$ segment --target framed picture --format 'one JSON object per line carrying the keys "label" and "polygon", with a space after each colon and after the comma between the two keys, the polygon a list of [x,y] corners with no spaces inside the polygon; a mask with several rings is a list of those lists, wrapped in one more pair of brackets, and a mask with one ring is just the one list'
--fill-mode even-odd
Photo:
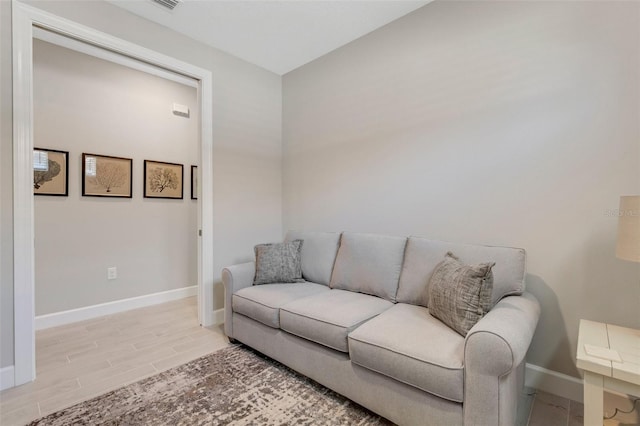
{"label": "framed picture", "polygon": [[112,197],[132,198],[132,159],[84,153],[82,155],[82,196]]}
{"label": "framed picture", "polygon": [[63,151],[40,148],[34,148],[33,155],[33,190],[35,195],[68,196],[68,162],[69,152]]}
{"label": "framed picture", "polygon": [[197,200],[198,188],[197,183],[198,185],[197,174],[197,166],[193,165],[191,167],[191,199],[193,200]]}
{"label": "framed picture", "polygon": [[144,160],[144,198],[183,199],[183,165],[181,164],[163,162],[148,160]]}

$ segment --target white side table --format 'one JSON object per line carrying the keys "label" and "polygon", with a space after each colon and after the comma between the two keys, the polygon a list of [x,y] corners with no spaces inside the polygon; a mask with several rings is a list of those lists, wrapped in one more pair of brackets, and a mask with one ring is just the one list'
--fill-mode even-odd
{"label": "white side table", "polygon": [[[584,426],[603,425],[603,389],[607,389],[631,395],[640,396],[640,330],[631,329],[608,324],[585,320],[580,320],[577,354],[577,367],[584,371]],[[616,362],[587,354],[585,344],[614,350],[618,352],[622,362]]]}

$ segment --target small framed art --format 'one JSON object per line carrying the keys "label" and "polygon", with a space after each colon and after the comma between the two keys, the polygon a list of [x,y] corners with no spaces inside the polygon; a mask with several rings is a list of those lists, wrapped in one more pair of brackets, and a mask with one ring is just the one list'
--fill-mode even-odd
{"label": "small framed art", "polygon": [[35,195],[68,196],[68,162],[69,152],[63,151],[40,148],[34,148],[33,155],[33,190]]}
{"label": "small framed art", "polygon": [[85,196],[132,198],[132,159],[119,157],[82,153],[82,195]]}
{"label": "small framed art", "polygon": [[181,164],[163,162],[148,160],[144,160],[144,198],[183,199],[183,165]]}
{"label": "small framed art", "polygon": [[197,174],[197,166],[193,165],[191,167],[191,199],[193,200],[197,200],[198,188],[197,183],[198,185]]}

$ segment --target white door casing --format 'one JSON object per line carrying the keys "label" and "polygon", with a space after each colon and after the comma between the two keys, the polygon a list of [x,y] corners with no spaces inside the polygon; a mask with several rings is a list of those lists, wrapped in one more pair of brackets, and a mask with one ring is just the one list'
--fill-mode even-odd
{"label": "white door casing", "polygon": [[198,203],[198,226],[201,231],[198,247],[198,318],[203,327],[214,323],[213,302],[213,188],[212,72],[65,19],[13,0],[12,5],[13,69],[13,165],[14,299],[14,361],[15,387],[35,379],[35,296],[34,273],[34,206],[32,182],[33,120],[33,62],[32,47],[34,26],[38,27],[161,67],[199,81],[198,96],[200,111],[200,155]]}

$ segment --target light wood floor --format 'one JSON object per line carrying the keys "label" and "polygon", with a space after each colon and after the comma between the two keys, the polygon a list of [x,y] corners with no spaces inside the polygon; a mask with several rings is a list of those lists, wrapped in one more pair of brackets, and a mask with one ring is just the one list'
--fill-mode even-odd
{"label": "light wood floor", "polygon": [[[541,391],[537,391],[534,398],[527,422],[527,426],[579,426],[584,424],[584,407],[582,403],[577,402]],[[623,426],[640,425],[640,413],[636,410],[632,410],[634,406],[633,401],[634,397],[625,397],[618,395],[605,392],[603,400],[604,415],[608,417],[613,416],[616,408],[625,412],[618,412],[613,418],[602,421],[604,426]],[[633,411],[629,413],[625,413],[626,411]]]}
{"label": "light wood floor", "polygon": [[36,361],[37,377],[34,382],[0,392],[0,425],[21,425],[40,417],[165,370],[185,363],[222,348],[229,344],[220,326],[205,328],[200,327],[197,320],[197,310],[195,296],[176,301],[36,332]]}
{"label": "light wood floor", "polygon": [[[37,360],[37,378],[35,382],[0,392],[0,425],[22,425],[40,417],[176,366],[180,365],[229,345],[221,327],[201,328],[197,322],[197,311],[195,297],[37,332],[36,338]],[[518,425],[539,426],[574,426],[583,424],[583,404],[543,392],[537,392],[535,397],[529,399],[518,421]],[[605,393],[605,413],[612,414],[614,406],[628,411],[633,406],[629,400]],[[605,426],[640,424],[640,415],[635,411],[630,414],[619,414],[616,419],[604,421]]]}

